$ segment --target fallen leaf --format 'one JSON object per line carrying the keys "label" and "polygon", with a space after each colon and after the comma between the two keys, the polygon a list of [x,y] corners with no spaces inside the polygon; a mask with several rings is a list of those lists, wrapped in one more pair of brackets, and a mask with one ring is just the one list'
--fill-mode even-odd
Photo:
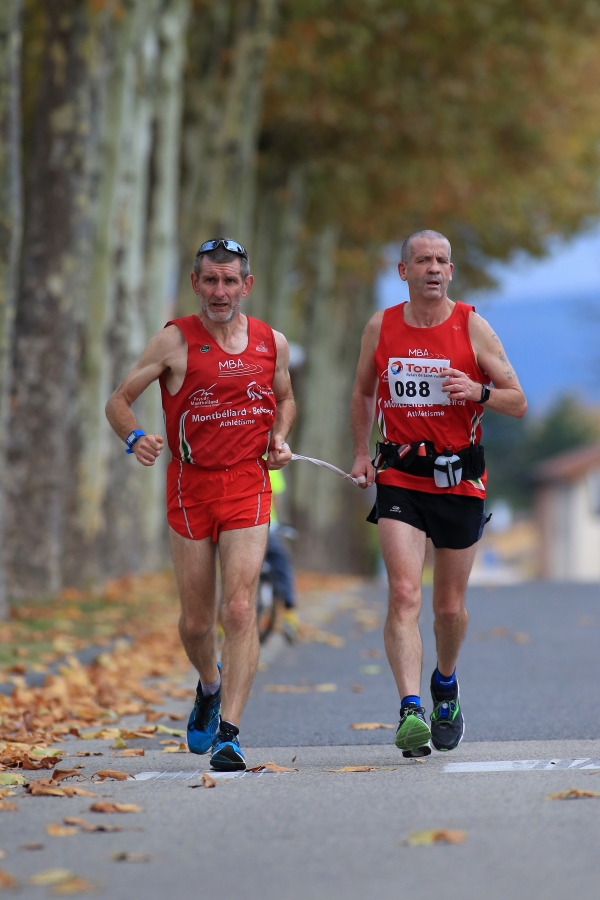
{"label": "fallen leaf", "polygon": [[29,794],[33,796],[55,796],[62,797],[67,795],[61,787],[52,786],[48,780],[44,779],[36,782],[31,782],[26,785],[26,789]]}
{"label": "fallen leaf", "polygon": [[84,819],[80,817],[64,817],[63,822],[67,825],[75,825],[85,832],[118,832],[123,831],[123,827],[121,826],[101,824],[93,824],[89,823]]}
{"label": "fallen leaf", "polygon": [[334,683],[322,683],[324,684],[319,684],[315,686],[315,692],[325,693],[326,692],[332,692],[337,691],[337,685]]}
{"label": "fallen leaf", "polygon": [[77,875],[71,877],[57,882],[52,888],[50,893],[53,895],[59,895],[78,894],[88,892],[95,892],[99,889],[97,885]]}
{"label": "fallen leaf", "polygon": [[185,716],[182,714],[173,713],[169,713],[168,718],[172,721],[180,721],[184,720]]}
{"label": "fallen leaf", "polygon": [[25,779],[23,775],[18,774],[10,772],[0,772],[0,785],[21,785],[25,783]]}
{"label": "fallen leaf", "polygon": [[172,738],[168,738],[170,739],[164,739],[159,741],[160,746],[161,745],[179,745],[179,741]]}
{"label": "fallen leaf", "polygon": [[16,796],[16,792],[7,788],[3,788],[5,789],[0,789],[0,799],[3,799],[10,796]]}
{"label": "fallen leaf", "polygon": [[186,730],[177,729],[159,724],[156,727],[156,733],[168,734],[176,736],[182,737],[186,736]]}
{"label": "fallen leaf", "polygon": [[201,786],[205,788],[212,788],[216,787],[216,781],[211,775],[207,773],[203,773],[200,780]]}
{"label": "fallen leaf", "polygon": [[111,857],[113,861],[120,862],[149,862],[152,858],[150,854],[138,853],[132,853],[124,851],[113,853]]}
{"label": "fallen leaf", "polygon": [[596,798],[600,797],[600,793],[576,788],[572,788],[567,790],[547,795],[546,799],[555,800],[579,799],[590,798]]}
{"label": "fallen leaf", "polygon": [[530,639],[529,635],[524,632],[516,632],[511,635],[511,639],[513,642],[522,644],[529,643]]}
{"label": "fallen leaf", "polygon": [[50,868],[42,871],[28,878],[28,882],[33,885],[42,886],[51,885],[75,876],[70,870],[60,868]]}
{"label": "fallen leaf", "polygon": [[293,764],[296,761],[297,757],[298,756],[294,756],[291,761]]}
{"label": "fallen leaf", "polygon": [[341,773],[354,773],[369,772],[378,767],[372,766],[368,766],[364,765],[360,766],[353,766],[349,765],[338,769],[328,770],[328,772]]}
{"label": "fallen leaf", "polygon": [[81,757],[102,756],[104,754],[101,752],[79,751],[74,754],[74,756],[79,757]]}
{"label": "fallen leaf", "polygon": [[67,797],[80,796],[96,797],[99,796],[95,793],[75,786],[69,785],[63,785],[61,789]]}
{"label": "fallen leaf", "polygon": [[18,807],[15,803],[8,800],[0,800],[0,811],[10,811],[14,812],[18,811]]}
{"label": "fallen leaf", "polygon": [[298,771],[298,769],[294,769],[280,766],[273,762],[268,762],[266,763],[257,765],[253,767],[248,768],[247,771],[251,772],[270,771],[268,772],[280,773],[294,771]]}
{"label": "fallen leaf", "polygon": [[111,746],[110,744],[110,749],[122,750],[127,749],[128,746],[126,742],[119,736]]}
{"label": "fallen leaf", "polygon": [[163,748],[163,753],[187,753],[189,752],[187,744],[183,743],[180,743],[176,746],[168,746]]}
{"label": "fallen leaf", "polygon": [[373,722],[366,722],[364,723],[354,723],[350,725],[351,729],[356,730],[367,730],[390,729],[394,729],[396,726],[389,724]]}
{"label": "fallen leaf", "polygon": [[435,829],[417,832],[413,832],[403,843],[407,846],[430,845],[438,843],[459,844],[464,842],[466,838],[466,832],[462,830],[442,829]]}
{"label": "fallen leaf", "polygon": [[53,782],[60,782],[68,778],[81,775],[80,771],[77,769],[57,769],[52,773],[51,780]]}
{"label": "fallen leaf", "polygon": [[102,782],[107,779],[111,779],[119,781],[123,781],[129,778],[133,778],[134,776],[128,773],[117,770],[106,769],[97,771],[94,775],[99,777]]}
{"label": "fallen leaf", "polygon": [[307,685],[265,685],[263,689],[265,692],[282,693],[286,693],[301,694],[311,692],[311,687]]}
{"label": "fallen leaf", "polygon": [[41,843],[35,843],[31,842],[33,843],[29,843],[18,846],[20,850],[34,851],[39,850],[44,850],[45,845]]}
{"label": "fallen leaf", "polygon": [[350,688],[352,692],[357,693],[362,693],[364,690],[364,686],[361,684],[353,684]]}
{"label": "fallen leaf", "polygon": [[6,870],[0,869],[0,890],[8,889],[12,889],[17,887],[17,882],[15,878],[8,872]]}
{"label": "fallen leaf", "polygon": [[142,808],[134,804],[124,804],[107,801],[100,801],[90,806],[89,811],[101,813],[134,813],[141,812]]}
{"label": "fallen leaf", "polygon": [[129,758],[139,757],[145,755],[145,750],[142,748],[130,748],[128,749],[122,750],[113,755],[114,757]]}
{"label": "fallen leaf", "polygon": [[63,837],[75,835],[77,832],[77,828],[64,826],[59,823],[51,823],[46,826],[46,831],[49,836],[56,837]]}
{"label": "fallen leaf", "polygon": [[382,669],[381,665],[364,665],[360,667],[360,673],[370,675],[375,675],[381,673]]}

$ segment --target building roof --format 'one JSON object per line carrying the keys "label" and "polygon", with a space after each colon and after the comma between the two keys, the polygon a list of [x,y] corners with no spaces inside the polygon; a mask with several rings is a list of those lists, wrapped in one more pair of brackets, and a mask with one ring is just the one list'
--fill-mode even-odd
{"label": "building roof", "polygon": [[593,445],[579,448],[553,457],[542,462],[535,467],[534,477],[537,482],[570,481],[575,480],[593,469],[600,468],[600,442]]}

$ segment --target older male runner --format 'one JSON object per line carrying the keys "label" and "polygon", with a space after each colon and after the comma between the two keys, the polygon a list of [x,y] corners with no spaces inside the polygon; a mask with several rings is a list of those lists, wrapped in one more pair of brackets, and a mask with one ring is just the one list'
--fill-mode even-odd
{"label": "older male runner", "polygon": [[[377,500],[368,520],[378,525],[380,543],[389,578],[389,608],[384,630],[386,652],[401,698],[400,721],[394,742],[406,757],[430,755],[430,740],[437,750],[453,750],[460,742],[465,731],[455,667],[468,622],[465,601],[467,582],[485,522],[484,502],[486,479],[480,424],[485,407],[504,415],[523,417],[528,403],[497,335],[472,306],[450,300],[446,293],[453,269],[450,244],[442,234],[428,230],[415,233],[403,241],[399,277],[408,283],[410,301],[375,314],[365,328],[352,401],[352,418],[355,447],[354,476],[365,475],[367,485],[377,482]],[[430,728],[420,698],[422,644],[418,624],[421,602],[421,580],[427,536],[434,544],[433,603],[438,664],[431,678],[432,711]],[[382,438],[372,467],[369,441],[375,410]]]}
{"label": "older male runner", "polygon": [[[211,750],[211,767],[220,770],[246,769],[238,738],[240,721],[258,663],[259,649],[255,610],[255,593],[267,542],[272,493],[267,470],[282,468],[292,457],[285,440],[294,422],[295,408],[288,371],[289,351],[286,339],[266,324],[241,313],[241,303],[253,286],[246,250],[234,240],[216,239],[201,244],[191,276],[192,287],[200,302],[199,313],[170,321],[149,343],[138,362],[108,401],[106,412],[111,426],[142,465],[152,466],[164,447],[161,435],[142,432],[130,406],[155,379],[160,382],[169,448],[172,454],[167,473],[167,510],[173,560],[181,601],[180,634],[186,653],[200,676],[187,733],[189,750],[202,754]],[[216,548],[221,562],[222,586],[221,619],[225,635],[221,668],[216,659]]]}

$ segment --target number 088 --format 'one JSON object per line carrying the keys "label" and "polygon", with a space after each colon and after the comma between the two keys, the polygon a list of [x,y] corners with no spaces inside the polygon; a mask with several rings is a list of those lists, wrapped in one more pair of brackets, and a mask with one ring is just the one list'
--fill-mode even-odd
{"label": "number 088", "polygon": [[406,384],[398,380],[395,384],[395,391],[398,397],[402,398],[404,396],[411,398],[417,396],[417,386],[419,396],[425,398],[430,396],[430,389],[428,381],[422,381],[417,384],[415,381],[407,381]]}

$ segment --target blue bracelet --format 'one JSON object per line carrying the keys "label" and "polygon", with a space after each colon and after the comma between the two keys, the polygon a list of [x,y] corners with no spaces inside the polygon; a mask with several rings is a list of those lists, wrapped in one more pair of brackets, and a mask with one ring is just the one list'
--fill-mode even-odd
{"label": "blue bracelet", "polygon": [[137,441],[140,437],[145,436],[146,433],[143,430],[138,429],[131,431],[125,440],[127,447],[125,452],[128,454],[133,454],[133,446]]}

